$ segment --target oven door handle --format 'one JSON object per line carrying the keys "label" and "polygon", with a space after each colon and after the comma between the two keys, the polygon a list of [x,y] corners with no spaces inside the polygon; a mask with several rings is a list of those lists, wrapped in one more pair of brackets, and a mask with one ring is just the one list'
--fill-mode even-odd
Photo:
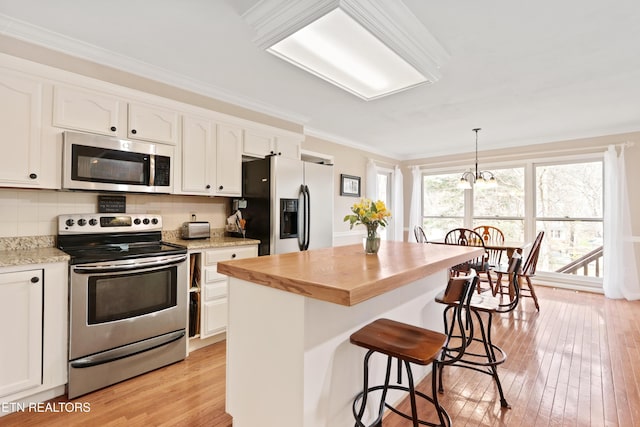
{"label": "oven door handle", "polygon": [[143,269],[153,267],[163,267],[178,264],[186,261],[187,255],[179,255],[175,256],[158,258],[154,258],[150,261],[144,261],[144,259],[138,259],[125,262],[108,262],[97,264],[83,264],[74,267],[73,272],[81,274],[88,274],[98,272],[115,272],[128,271],[136,269]]}
{"label": "oven door handle", "polygon": [[70,366],[74,368],[86,368],[102,364],[111,362],[141,353],[169,344],[182,338],[185,336],[185,330],[181,330],[156,337],[139,342],[103,352],[99,354],[85,357],[70,362]]}

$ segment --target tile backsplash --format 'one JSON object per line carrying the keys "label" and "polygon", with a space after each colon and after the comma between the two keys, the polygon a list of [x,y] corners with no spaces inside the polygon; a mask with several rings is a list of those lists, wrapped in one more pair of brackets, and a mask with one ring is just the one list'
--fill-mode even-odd
{"label": "tile backsplash", "polygon": [[[64,214],[96,213],[99,193],[46,190],[16,189],[4,189],[0,190],[0,237],[57,235],[57,215]],[[163,231],[177,230],[183,222],[191,220],[191,214],[196,213],[198,221],[209,221],[212,228],[223,228],[228,211],[228,199],[199,196],[126,194],[127,213],[149,213],[163,215]]]}

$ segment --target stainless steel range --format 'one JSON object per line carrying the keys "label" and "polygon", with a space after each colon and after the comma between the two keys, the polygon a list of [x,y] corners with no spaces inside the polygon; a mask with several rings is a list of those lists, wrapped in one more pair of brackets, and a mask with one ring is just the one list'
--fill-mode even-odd
{"label": "stainless steel range", "polygon": [[133,214],[79,214],[58,216],[58,248],[70,254],[69,367],[68,398],[72,398],[186,358],[187,286],[186,248],[161,241],[162,219],[157,215]]}

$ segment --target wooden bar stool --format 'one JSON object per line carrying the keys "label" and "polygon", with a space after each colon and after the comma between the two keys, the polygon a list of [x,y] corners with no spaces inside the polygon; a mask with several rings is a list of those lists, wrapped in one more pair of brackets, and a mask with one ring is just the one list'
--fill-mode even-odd
{"label": "wooden bar stool", "polygon": [[[366,427],[362,420],[366,407],[369,393],[382,390],[377,417],[369,427],[381,427],[385,407],[404,418],[412,421],[414,427],[421,425],[451,427],[451,419],[443,407],[437,401],[437,378],[440,353],[447,343],[447,335],[438,332],[384,318],[373,321],[351,335],[350,342],[369,350],[364,357],[364,382],[363,391],[356,396],[353,403],[353,412],[357,427]],[[459,306],[469,303],[472,287],[477,277],[471,280],[465,277],[450,278],[445,294],[448,301],[457,301]],[[432,365],[432,397],[415,389],[410,363],[421,365]],[[387,356],[386,377],[383,385],[369,386],[369,359],[376,352]],[[388,390],[397,390],[408,392],[411,406],[411,415],[406,414],[385,401]],[[430,402],[433,406],[437,415],[437,421],[431,422],[419,419],[417,408],[416,396]],[[389,384],[393,359],[397,361],[398,385]],[[402,385],[402,365],[407,373],[408,386]]]}
{"label": "wooden bar stool", "polygon": [[[463,324],[456,313],[459,305],[442,295],[438,295],[435,301],[447,305],[444,312],[444,321],[445,331],[450,344],[441,352],[439,368],[439,392],[443,393],[442,370],[445,365],[452,365],[466,368],[491,375],[497,386],[502,407],[510,408],[505,398],[496,367],[505,361],[507,356],[503,350],[492,342],[491,331],[493,314],[506,313],[513,310],[517,306],[519,297],[519,283],[517,274],[511,274],[513,282],[514,297],[504,304],[500,298],[488,294],[474,295],[471,299]],[[508,271],[515,272],[519,270],[522,261],[520,253],[515,252],[510,260]],[[457,348],[452,342],[461,343]],[[483,314],[486,315],[486,325],[483,319]],[[474,319],[478,324],[475,328]]]}

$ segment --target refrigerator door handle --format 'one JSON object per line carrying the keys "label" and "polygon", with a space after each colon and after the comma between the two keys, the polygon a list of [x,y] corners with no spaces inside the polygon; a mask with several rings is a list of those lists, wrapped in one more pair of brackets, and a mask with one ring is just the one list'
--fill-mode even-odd
{"label": "refrigerator door handle", "polygon": [[[301,185],[300,188],[298,197],[301,198],[301,205],[299,210],[299,218],[300,222],[298,230],[298,244],[300,252],[305,250],[306,238],[306,198],[305,185]],[[300,217],[301,212],[301,219]]]}
{"label": "refrigerator door handle", "polygon": [[310,216],[311,212],[310,201],[310,192],[308,186],[304,184],[304,190],[306,195],[305,212],[305,218],[306,220],[304,233],[305,237],[305,241],[304,250],[308,250],[310,242]]}

